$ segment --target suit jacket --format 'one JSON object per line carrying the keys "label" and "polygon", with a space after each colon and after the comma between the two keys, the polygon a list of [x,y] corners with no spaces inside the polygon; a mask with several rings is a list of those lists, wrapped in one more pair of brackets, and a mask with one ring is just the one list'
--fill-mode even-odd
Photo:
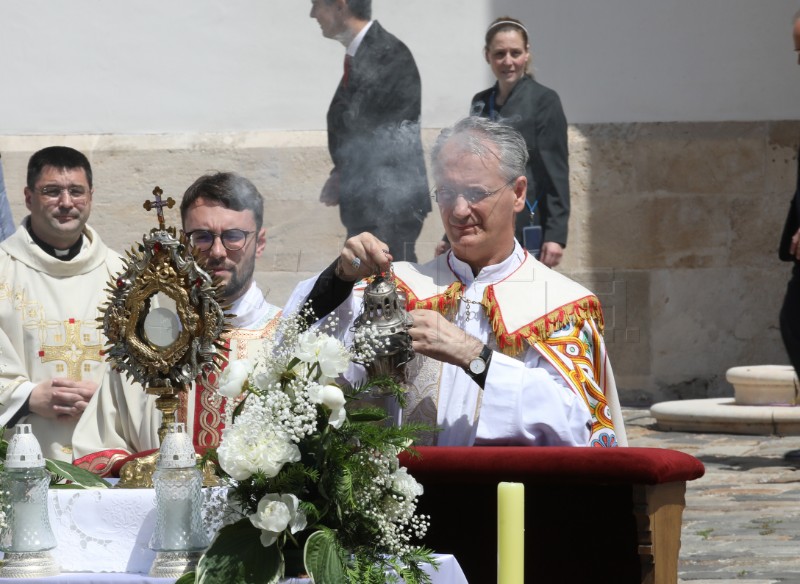
{"label": "suit jacket", "polygon": [[420,134],[421,88],[419,73],[411,52],[402,42],[382,28],[377,21],[372,24],[353,59],[346,84],[343,77],[334,95],[327,114],[329,152],[340,178],[340,212],[343,224],[353,231],[376,224],[406,220],[413,213],[422,220],[431,209],[430,199]]}
{"label": "suit jacket", "polygon": [[795,257],[789,252],[792,237],[800,227],[800,152],[798,155],[798,180],[795,193],[790,204],[782,234],[779,247],[779,258],[784,261],[796,261]]}
{"label": "suit jacket", "polygon": [[[538,199],[536,211],[543,229],[543,241],[553,241],[566,247],[570,207],[567,123],[559,97],[555,91],[542,85],[526,74],[517,83],[501,108],[495,107],[495,113],[490,111],[491,94],[497,91],[497,84],[475,95],[472,101],[471,115],[493,118],[512,126],[521,133],[526,142],[530,158],[527,167],[528,188],[527,197],[531,205]],[[521,242],[521,226],[529,224],[530,213],[526,210],[518,214],[517,237]]]}

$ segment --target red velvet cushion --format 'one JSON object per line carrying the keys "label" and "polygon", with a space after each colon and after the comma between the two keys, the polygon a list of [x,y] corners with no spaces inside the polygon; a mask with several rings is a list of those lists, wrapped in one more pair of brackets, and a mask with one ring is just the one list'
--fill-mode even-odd
{"label": "red velvet cushion", "polygon": [[607,484],[656,484],[697,479],[704,474],[704,465],[693,456],[670,449],[625,447],[615,448],[542,447],[510,447],[417,447],[421,458],[415,458],[405,453],[401,454],[400,461],[416,479],[425,484],[467,483],[482,484],[504,481],[546,484],[551,483],[578,483],[589,482]]}

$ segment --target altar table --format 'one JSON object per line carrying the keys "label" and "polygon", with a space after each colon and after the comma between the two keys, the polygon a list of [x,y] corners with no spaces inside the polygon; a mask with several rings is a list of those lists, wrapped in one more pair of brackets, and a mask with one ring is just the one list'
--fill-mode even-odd
{"label": "altar table", "polygon": [[[148,547],[155,525],[155,491],[151,489],[115,489],[50,489],[48,496],[50,522],[58,545],[50,552],[62,571],[61,575],[49,578],[21,580],[27,583],[56,584],[67,583],[94,584],[172,584],[174,580],[147,577],[156,553]],[[226,507],[226,488],[203,488],[203,522],[210,539],[221,525]],[[438,555],[440,566],[438,572],[428,565],[425,569],[432,577],[433,584],[468,584],[454,555]],[[285,584],[302,584],[309,580],[287,579]],[[19,580],[0,578],[0,583],[21,582]]]}

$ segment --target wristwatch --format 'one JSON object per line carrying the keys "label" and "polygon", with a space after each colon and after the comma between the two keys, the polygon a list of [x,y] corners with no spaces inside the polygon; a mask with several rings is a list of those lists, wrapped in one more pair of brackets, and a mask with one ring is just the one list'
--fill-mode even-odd
{"label": "wristwatch", "polygon": [[471,360],[468,366],[465,370],[469,376],[483,387],[483,383],[485,380],[486,374],[493,352],[485,343],[479,355]]}

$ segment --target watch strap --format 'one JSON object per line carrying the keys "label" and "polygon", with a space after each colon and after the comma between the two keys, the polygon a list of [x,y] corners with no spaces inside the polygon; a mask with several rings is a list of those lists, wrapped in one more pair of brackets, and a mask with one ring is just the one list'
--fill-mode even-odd
{"label": "watch strap", "polygon": [[464,369],[468,376],[471,378],[483,389],[485,385],[486,377],[487,376],[493,352],[485,343],[478,357],[483,360],[486,365],[483,372],[479,374],[475,374],[469,369],[469,365]]}

